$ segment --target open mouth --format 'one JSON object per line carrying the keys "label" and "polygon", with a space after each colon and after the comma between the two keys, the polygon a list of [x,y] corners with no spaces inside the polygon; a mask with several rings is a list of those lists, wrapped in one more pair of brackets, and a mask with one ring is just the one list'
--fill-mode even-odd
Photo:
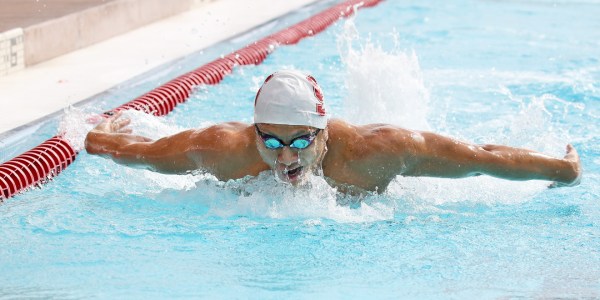
{"label": "open mouth", "polygon": [[294,181],[301,173],[303,169],[302,165],[298,167],[283,172],[283,173],[290,181]]}

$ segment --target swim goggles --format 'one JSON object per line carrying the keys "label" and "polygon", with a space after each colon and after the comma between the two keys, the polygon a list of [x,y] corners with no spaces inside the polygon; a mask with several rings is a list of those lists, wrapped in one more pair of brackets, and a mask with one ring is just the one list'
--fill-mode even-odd
{"label": "swim goggles", "polygon": [[285,143],[278,138],[264,133],[260,131],[257,125],[255,123],[255,127],[260,137],[261,137],[266,148],[271,149],[277,149],[281,148],[285,146],[289,146],[290,148],[299,149],[304,149],[310,146],[314,140],[321,129],[318,129],[314,132],[310,134],[300,136],[295,138],[288,144]]}

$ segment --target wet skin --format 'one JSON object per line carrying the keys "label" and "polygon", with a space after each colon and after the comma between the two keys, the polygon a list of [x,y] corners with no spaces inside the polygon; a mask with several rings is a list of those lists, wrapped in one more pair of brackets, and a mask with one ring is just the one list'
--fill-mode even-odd
{"label": "wet skin", "polygon": [[[322,174],[330,184],[343,192],[366,191],[383,192],[396,176],[423,176],[453,178],[476,176],[483,174],[511,180],[525,180],[536,179],[553,181],[552,187],[579,185],[582,171],[577,151],[569,144],[564,158],[555,158],[530,150],[499,145],[474,145],[429,132],[412,131],[386,124],[373,124],[357,126],[338,119],[330,120],[326,129],[319,132],[311,145],[305,149],[299,150],[287,146],[277,149],[267,149],[253,125],[236,122],[224,123],[201,129],[187,130],[174,135],[155,140],[132,134],[127,125],[131,122],[118,114],[106,119],[88,133],[85,144],[88,153],[105,157],[124,165],[170,174],[183,174],[199,170],[212,173],[220,180],[238,179],[248,175],[255,176],[261,172],[271,169],[279,180],[295,185],[301,184],[309,174]],[[296,137],[316,132],[315,127],[269,124],[256,124],[261,132],[278,138],[288,145]]]}

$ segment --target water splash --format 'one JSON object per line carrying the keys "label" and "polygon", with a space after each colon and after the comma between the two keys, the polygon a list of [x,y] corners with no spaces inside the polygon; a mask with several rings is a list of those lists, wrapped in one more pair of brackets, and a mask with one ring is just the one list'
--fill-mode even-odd
{"label": "water splash", "polygon": [[91,108],[81,108],[67,107],[59,123],[58,134],[62,134],[65,139],[71,144],[76,151],[82,151],[85,147],[84,143],[87,133],[94,128],[95,124],[101,120],[101,117],[95,113],[91,112]]}
{"label": "water splash", "polygon": [[[337,38],[338,50],[346,70],[345,79],[348,95],[343,104],[343,117],[357,124],[380,123],[386,123],[393,124],[408,128],[426,130],[430,127],[427,121],[429,93],[424,84],[422,73],[415,51],[407,52],[401,50],[396,42],[393,50],[389,52],[374,44],[370,40],[362,41],[352,17],[344,23],[343,30]],[[398,40],[397,33],[392,33],[392,39]]]}
{"label": "water splash", "polygon": [[485,176],[458,179],[433,178],[423,177],[399,177],[391,183],[388,189],[388,193],[400,201],[407,202],[403,206],[406,211],[421,212],[425,211],[434,212],[442,205],[457,203],[468,206],[476,204],[490,205],[501,204],[520,204],[531,200],[538,194],[547,190],[548,182],[538,181],[511,181]]}
{"label": "water splash", "polygon": [[[271,171],[265,171],[257,176],[223,182],[208,179],[198,181],[195,188],[184,192],[179,192],[170,199],[177,202],[195,202],[207,206],[207,216],[217,216],[223,218],[245,216],[254,218],[294,219],[305,219],[317,221],[327,219],[342,223],[370,222],[382,220],[390,220],[394,218],[395,207],[392,203],[377,196],[369,196],[360,203],[357,198],[347,199],[328,184],[323,177],[311,175],[303,186],[297,187],[277,181]],[[343,201],[355,203],[353,205],[339,205]]]}
{"label": "water splash", "polygon": [[509,145],[516,145],[520,147],[524,147],[551,154],[559,157],[564,155],[564,147],[569,141],[568,131],[556,125],[553,121],[553,113],[548,110],[547,106],[555,102],[561,102],[566,105],[565,110],[571,105],[566,102],[551,94],[546,94],[539,96],[533,96],[528,99],[512,95],[510,91],[506,90],[508,97],[519,104],[519,112],[511,116],[505,121],[507,125],[501,139],[497,142]]}
{"label": "water splash", "polygon": [[132,129],[134,134],[156,139],[180,132],[186,129],[177,125],[167,118],[153,116],[139,111],[132,110],[128,110],[123,113],[123,117],[131,119],[131,124],[129,125]]}
{"label": "water splash", "polygon": [[[87,133],[103,120],[105,119],[98,114],[96,108],[89,106],[82,108],[78,108],[70,107],[66,109],[59,124],[58,134],[62,134],[67,141],[78,151],[84,150],[85,146],[84,144]],[[122,118],[127,118],[131,120],[129,127],[133,129],[133,134],[139,135],[151,138],[156,139],[182,131],[183,129],[168,121],[168,119],[156,117],[136,110],[125,110],[123,114]]]}

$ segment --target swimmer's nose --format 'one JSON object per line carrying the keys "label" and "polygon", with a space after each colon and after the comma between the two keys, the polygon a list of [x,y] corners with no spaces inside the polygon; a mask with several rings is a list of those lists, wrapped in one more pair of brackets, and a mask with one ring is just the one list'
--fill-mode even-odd
{"label": "swimmer's nose", "polygon": [[298,162],[298,152],[293,150],[288,146],[284,146],[280,151],[278,157],[278,161],[283,164],[287,166],[288,166],[294,163]]}

